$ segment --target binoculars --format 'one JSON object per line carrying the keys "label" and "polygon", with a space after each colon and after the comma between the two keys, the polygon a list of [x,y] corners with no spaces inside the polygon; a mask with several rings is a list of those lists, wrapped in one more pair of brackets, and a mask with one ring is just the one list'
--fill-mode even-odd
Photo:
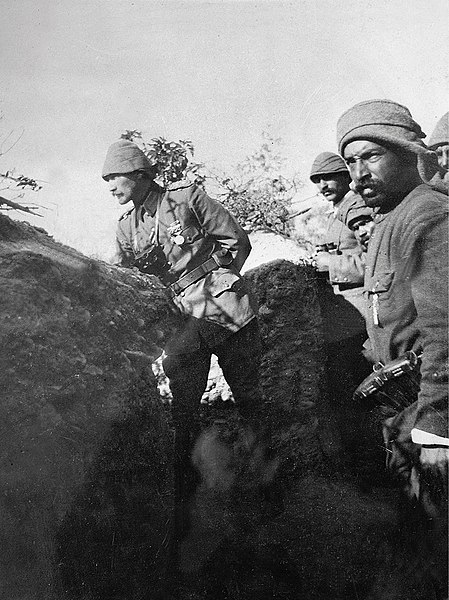
{"label": "binoculars", "polygon": [[331,254],[339,254],[339,253],[337,249],[337,244],[333,243],[322,244],[316,245],[315,249],[317,253],[322,252],[327,252]]}
{"label": "binoculars", "polygon": [[135,258],[134,264],[142,273],[156,275],[160,276],[168,272],[169,268],[169,264],[160,246],[156,245],[151,250],[143,252]]}

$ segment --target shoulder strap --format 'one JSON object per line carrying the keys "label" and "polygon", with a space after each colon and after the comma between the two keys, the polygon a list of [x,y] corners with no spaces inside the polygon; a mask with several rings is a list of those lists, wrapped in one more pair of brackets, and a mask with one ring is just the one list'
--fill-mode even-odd
{"label": "shoulder strap", "polygon": [[160,207],[163,202],[168,198],[170,192],[167,190],[161,200],[159,199],[158,198],[155,216],[155,233],[156,245],[159,246],[159,234],[160,212]]}

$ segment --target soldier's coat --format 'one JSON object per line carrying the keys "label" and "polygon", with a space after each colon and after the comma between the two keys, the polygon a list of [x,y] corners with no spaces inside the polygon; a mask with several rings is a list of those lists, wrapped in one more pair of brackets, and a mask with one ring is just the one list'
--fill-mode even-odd
{"label": "soldier's coat", "polygon": [[[256,316],[239,272],[250,252],[251,246],[247,235],[234,218],[219,202],[212,199],[198,187],[188,182],[180,182],[170,186],[169,190],[153,188],[141,207],[132,209],[123,215],[118,224],[117,239],[119,254],[118,263],[124,266],[131,266],[137,254],[152,248],[157,241],[161,247],[170,265],[170,274],[176,279],[183,276],[209,259],[215,251],[221,249],[228,250],[233,258],[231,265],[214,270],[173,298],[174,303],[184,315],[218,325],[230,332],[238,331]],[[182,351],[193,350],[197,344],[192,336]],[[156,207],[159,202],[159,208],[156,214]]]}
{"label": "soldier's coat", "polygon": [[447,406],[448,344],[448,197],[423,184],[417,187],[389,212],[376,214],[374,218],[376,225],[368,246],[365,276],[365,288],[367,292],[367,326],[371,347],[372,359],[385,364],[411,350],[422,354],[421,373],[422,377],[416,412],[415,428],[448,438]]}
{"label": "soldier's coat", "polygon": [[[356,239],[353,232],[337,217],[337,209],[328,215],[327,227],[324,242],[335,244],[337,253],[329,255],[329,279],[334,292],[334,297],[328,297],[321,300],[326,304],[323,308],[323,316],[325,320],[325,337],[327,341],[334,342],[349,338],[353,336],[366,334],[364,314],[366,307],[363,291],[365,260],[365,253]],[[348,200],[348,196],[353,193],[349,192],[337,206]]]}

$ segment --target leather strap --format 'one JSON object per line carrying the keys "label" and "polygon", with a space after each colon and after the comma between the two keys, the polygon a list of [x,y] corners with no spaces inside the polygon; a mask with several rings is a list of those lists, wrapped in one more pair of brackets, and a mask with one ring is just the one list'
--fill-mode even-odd
{"label": "leather strap", "polygon": [[214,258],[210,258],[202,264],[192,270],[185,275],[180,278],[169,286],[172,291],[176,295],[180,293],[188,287],[194,283],[199,280],[207,274],[218,268],[218,265]]}

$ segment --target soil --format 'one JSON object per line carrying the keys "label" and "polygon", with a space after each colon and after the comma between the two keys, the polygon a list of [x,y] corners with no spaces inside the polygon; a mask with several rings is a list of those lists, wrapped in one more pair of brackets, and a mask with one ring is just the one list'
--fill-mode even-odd
{"label": "soil", "polygon": [[[3,349],[0,366],[2,459],[0,465],[0,596],[9,600],[213,600],[301,600],[435,600],[415,572],[403,574],[404,565],[414,565],[408,545],[396,542],[402,530],[396,490],[380,478],[380,484],[359,471],[332,409],[334,397],[326,375],[326,355],[320,299],[324,289],[312,267],[299,256],[251,265],[245,276],[259,302],[259,319],[264,345],[262,384],[264,391],[264,424],[270,431],[270,443],[263,442],[238,420],[231,400],[203,404],[204,427],[192,456],[200,480],[189,505],[190,527],[178,550],[179,562],[173,565],[173,433],[168,402],[162,402],[151,367],[177,322],[169,301],[158,280],[91,259],[54,241],[43,231],[0,215],[0,337]],[[373,459],[372,473],[379,468]]]}

